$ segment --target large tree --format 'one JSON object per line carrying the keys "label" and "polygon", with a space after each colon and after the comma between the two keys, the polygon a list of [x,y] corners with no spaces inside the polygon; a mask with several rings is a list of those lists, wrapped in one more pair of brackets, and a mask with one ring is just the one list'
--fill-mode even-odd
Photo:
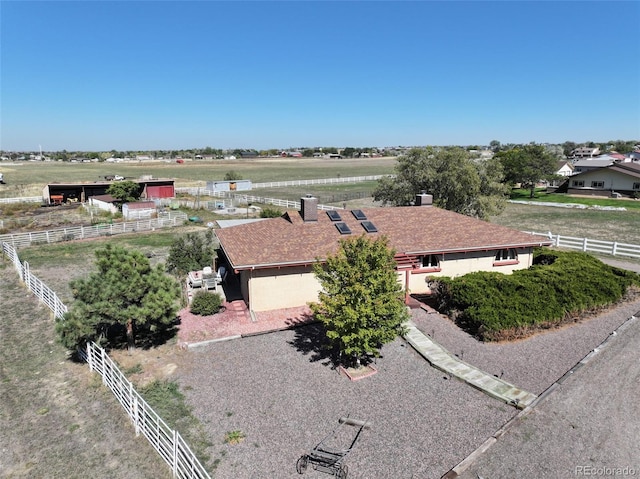
{"label": "large tree", "polygon": [[527,144],[505,151],[499,152],[496,156],[502,164],[505,172],[505,179],[511,183],[519,183],[525,188],[530,189],[530,197],[534,197],[536,185],[542,180],[549,180],[554,178],[558,169],[558,162],[559,158],[548,151],[543,145],[535,144]]}
{"label": "large tree", "polygon": [[433,196],[434,204],[439,207],[467,215],[484,219],[500,213],[506,204],[508,189],[502,182],[503,178],[502,165],[496,160],[472,160],[467,151],[461,148],[448,148],[437,150],[430,147],[423,149],[412,149],[405,155],[398,158],[394,177],[385,177],[379,180],[373,195],[375,200],[399,206],[411,204],[418,192],[425,191]]}
{"label": "large tree", "polygon": [[395,270],[394,251],[389,248],[386,237],[381,236],[373,240],[364,235],[340,241],[340,247],[337,253],[329,256],[324,264],[318,262],[314,267],[314,272],[322,287],[319,297],[319,302],[310,305],[315,315],[325,326],[327,338],[339,350],[342,362],[347,365],[359,364],[371,355],[377,356],[382,345],[391,341],[404,331],[404,322],[409,318],[403,301],[404,295]]}
{"label": "large tree", "polygon": [[113,345],[119,344],[117,332],[124,332],[129,348],[134,348],[136,339],[136,331],[146,333],[149,338],[158,337],[172,325],[176,317],[180,289],[173,279],[165,274],[162,266],[151,267],[148,259],[139,251],[128,251],[121,247],[108,246],[95,252],[97,271],[84,278],[74,280],[70,283],[73,291],[74,301],[69,311],[55,326],[63,344],[69,348],[75,348],[90,340],[99,341]]}
{"label": "large tree", "polygon": [[114,182],[107,188],[106,193],[112,196],[122,202],[128,202],[137,201],[141,196],[140,186],[135,182],[127,180],[123,181],[118,181]]}

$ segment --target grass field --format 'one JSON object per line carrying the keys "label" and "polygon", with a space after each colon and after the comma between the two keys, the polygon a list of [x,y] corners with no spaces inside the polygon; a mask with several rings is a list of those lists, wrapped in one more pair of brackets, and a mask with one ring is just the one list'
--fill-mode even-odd
{"label": "grass field", "polygon": [[640,211],[636,210],[628,211],[610,211],[562,208],[532,205],[508,204],[505,210],[501,215],[490,218],[491,222],[518,229],[522,231],[549,232],[566,236],[595,239],[605,241],[614,241],[632,244],[640,244]]}
{"label": "grass field", "polygon": [[242,177],[255,183],[276,181],[391,174],[396,161],[394,157],[366,159],[296,159],[276,158],[255,160],[225,160],[188,162],[181,164],[160,162],[86,163],[52,162],[29,162],[9,164],[0,163],[0,171],[4,173],[6,185],[0,185],[0,197],[31,196],[39,195],[46,184],[54,182],[91,182],[101,180],[106,175],[118,174],[128,178],[139,178],[144,175],[151,175],[155,178],[175,178],[177,186],[204,186],[207,181],[222,180],[227,172],[234,171]]}
{"label": "grass field", "polygon": [[86,365],[67,361],[67,351],[56,342],[50,312],[20,284],[18,275],[9,264],[0,262],[0,289],[3,301],[3,316],[0,327],[0,476],[10,478],[56,478],[121,477],[145,479],[172,477],[169,468],[143,437],[136,437],[134,429],[111,392],[104,387],[96,374],[92,374]]}

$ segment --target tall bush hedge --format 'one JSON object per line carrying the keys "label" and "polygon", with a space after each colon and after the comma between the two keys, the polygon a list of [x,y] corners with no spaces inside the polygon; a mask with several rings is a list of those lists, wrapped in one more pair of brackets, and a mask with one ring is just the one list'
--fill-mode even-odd
{"label": "tall bush hedge", "polygon": [[550,327],[584,311],[614,303],[622,298],[631,284],[640,285],[640,275],[609,266],[589,254],[578,252],[564,252],[539,248],[534,255],[534,264],[530,269],[517,271],[510,275],[493,272],[476,272],[457,278],[439,278],[436,290],[436,298],[441,309],[452,315],[460,326],[484,340],[494,340],[509,337],[513,331],[525,331],[541,327]]}

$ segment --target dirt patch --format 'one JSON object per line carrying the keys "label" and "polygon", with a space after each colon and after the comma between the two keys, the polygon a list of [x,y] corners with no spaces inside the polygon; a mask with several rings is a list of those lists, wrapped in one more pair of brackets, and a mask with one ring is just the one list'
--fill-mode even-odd
{"label": "dirt patch", "polygon": [[137,348],[131,351],[123,350],[113,350],[109,352],[110,357],[118,364],[120,368],[131,381],[138,387],[142,387],[147,385],[155,380],[161,381],[174,379],[173,377],[183,356],[187,353],[177,348],[174,342],[150,349],[146,349]]}

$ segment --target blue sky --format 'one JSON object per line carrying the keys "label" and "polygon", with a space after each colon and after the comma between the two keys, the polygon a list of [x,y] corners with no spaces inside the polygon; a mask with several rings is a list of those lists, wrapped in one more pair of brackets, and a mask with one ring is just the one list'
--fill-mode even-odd
{"label": "blue sky", "polygon": [[25,150],[134,150],[200,148],[283,148],[307,146],[480,145],[497,139],[503,143],[624,140],[640,139],[640,2],[605,2],[363,1],[234,1],[71,1],[0,1],[0,150]]}

